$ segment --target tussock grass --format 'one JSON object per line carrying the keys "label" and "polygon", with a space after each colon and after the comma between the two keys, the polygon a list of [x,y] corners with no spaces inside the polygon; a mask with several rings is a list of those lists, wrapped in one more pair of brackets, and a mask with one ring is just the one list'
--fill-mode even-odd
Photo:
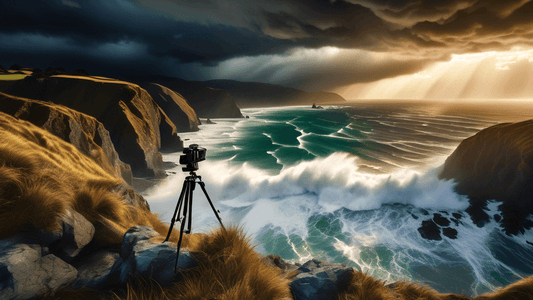
{"label": "tussock grass", "polygon": [[507,286],[499,289],[494,292],[482,295],[475,298],[477,300],[512,300],[533,299],[533,276],[530,276]]}
{"label": "tussock grass", "polygon": [[[135,225],[146,225],[154,227],[159,233],[166,233],[168,227],[149,211],[125,203],[114,191],[118,185],[124,183],[108,172],[93,159],[84,155],[73,146],[52,134],[25,121],[0,113],[0,238],[6,238],[22,230],[25,225],[32,224],[46,231],[59,230],[61,217],[69,209],[77,211],[87,218],[96,228],[95,240],[104,245],[120,244],[125,231]],[[175,233],[170,237],[174,240],[178,237]]]}

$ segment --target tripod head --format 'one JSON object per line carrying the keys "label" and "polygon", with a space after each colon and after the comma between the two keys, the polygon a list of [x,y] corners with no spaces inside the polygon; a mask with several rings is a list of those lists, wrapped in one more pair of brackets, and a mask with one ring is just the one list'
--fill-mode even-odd
{"label": "tripod head", "polygon": [[206,152],[207,151],[205,148],[201,148],[196,144],[191,144],[188,148],[184,148],[183,151],[184,155],[180,155],[180,164],[186,165],[186,167],[182,168],[183,172],[193,172],[198,170],[198,162],[205,160]]}

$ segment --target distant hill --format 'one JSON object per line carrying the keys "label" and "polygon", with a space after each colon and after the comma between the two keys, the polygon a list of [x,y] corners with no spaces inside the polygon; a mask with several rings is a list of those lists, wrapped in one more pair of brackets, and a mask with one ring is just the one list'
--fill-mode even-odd
{"label": "distant hill", "polygon": [[259,107],[285,106],[294,105],[305,105],[335,103],[341,103],[347,101],[338,94],[327,92],[307,92],[300,90],[279,85],[265,83],[251,82],[243,82],[231,80],[210,80],[201,82],[212,88],[227,90],[240,108]]}

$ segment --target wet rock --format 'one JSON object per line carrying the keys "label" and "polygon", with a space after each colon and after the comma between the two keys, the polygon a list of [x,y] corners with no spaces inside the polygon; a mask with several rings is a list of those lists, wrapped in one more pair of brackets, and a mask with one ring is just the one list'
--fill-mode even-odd
{"label": "wet rock", "polygon": [[432,220],[422,221],[422,225],[418,230],[422,238],[430,240],[442,240],[442,238],[440,234],[441,233],[441,229]]}
{"label": "wet rock", "polygon": [[413,214],[410,215],[414,218],[412,219],[416,219],[415,220],[419,219],[419,217]]}
{"label": "wet rock", "polygon": [[435,213],[434,216],[433,221],[437,224],[443,227],[449,226],[450,225],[450,221],[446,218],[441,215],[442,214]]}
{"label": "wet rock", "polygon": [[458,234],[457,230],[449,227],[445,227],[447,228],[442,228],[443,234],[444,235],[451,239],[456,239]]}
{"label": "wet rock", "polygon": [[295,276],[290,285],[295,300],[330,299],[336,299],[337,293],[341,286],[345,285],[350,276],[353,271],[353,268],[340,264],[321,261],[314,259],[307,262],[297,269],[301,273]]}

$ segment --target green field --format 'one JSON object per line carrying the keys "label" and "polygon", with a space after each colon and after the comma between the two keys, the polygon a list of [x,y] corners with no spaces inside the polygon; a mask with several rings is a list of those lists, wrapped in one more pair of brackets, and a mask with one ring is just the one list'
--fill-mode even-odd
{"label": "green field", "polygon": [[21,74],[2,74],[4,75],[0,75],[0,80],[17,80],[25,78],[25,77],[29,75]]}

